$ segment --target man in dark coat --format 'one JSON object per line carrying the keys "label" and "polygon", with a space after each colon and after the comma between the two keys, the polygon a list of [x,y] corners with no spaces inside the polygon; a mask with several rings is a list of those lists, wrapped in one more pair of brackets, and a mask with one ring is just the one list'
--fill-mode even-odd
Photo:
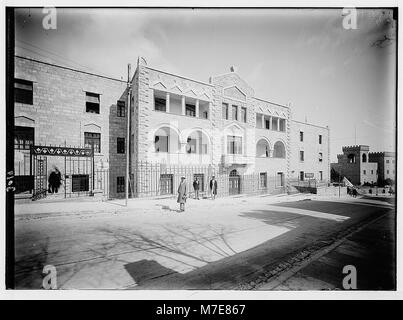
{"label": "man in dark coat", "polygon": [[212,179],[210,181],[210,187],[212,199],[214,200],[217,194],[218,184],[217,186],[217,181],[215,180],[215,176],[212,176]]}
{"label": "man in dark coat", "polygon": [[61,174],[57,167],[55,167],[53,171],[50,173],[48,181],[49,183],[49,189],[50,193],[58,193],[58,189],[60,188],[61,182]]}
{"label": "man in dark coat", "polygon": [[194,179],[193,186],[195,194],[195,199],[199,200],[199,195],[200,183],[197,177]]}
{"label": "man in dark coat", "polygon": [[185,206],[187,194],[187,186],[186,182],[185,177],[181,177],[181,181],[178,188],[178,194],[177,203],[181,204],[180,205],[180,211],[185,211]]}

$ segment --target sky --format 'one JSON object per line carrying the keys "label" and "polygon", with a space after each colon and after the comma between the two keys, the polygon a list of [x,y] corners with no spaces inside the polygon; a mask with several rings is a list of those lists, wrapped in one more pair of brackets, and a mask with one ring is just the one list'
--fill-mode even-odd
{"label": "sky", "polygon": [[356,28],[345,29],[342,22],[349,17],[339,9],[147,9],[123,8],[57,9],[56,29],[43,29],[42,21],[45,16],[41,9],[20,8],[16,10],[15,26],[16,54],[116,78],[127,79],[127,64],[131,63],[134,70],[138,56],[144,56],[149,66],[205,82],[212,76],[229,72],[231,66],[235,66],[239,75],[254,89],[256,97],[282,104],[291,103],[293,119],[318,125],[330,127],[331,162],[335,162],[343,145],[368,144],[371,151],[395,151],[396,111],[396,53],[395,28],[390,10],[357,9]]}

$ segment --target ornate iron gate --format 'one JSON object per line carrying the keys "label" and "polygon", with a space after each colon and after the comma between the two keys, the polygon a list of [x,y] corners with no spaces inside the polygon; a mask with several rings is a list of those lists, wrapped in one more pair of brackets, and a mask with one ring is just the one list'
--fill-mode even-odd
{"label": "ornate iron gate", "polygon": [[88,195],[93,194],[95,180],[94,165],[94,154],[93,149],[89,148],[68,147],[40,146],[31,146],[31,156],[33,164],[34,186],[34,190],[32,199],[36,200],[47,196],[49,187],[48,182],[49,161],[53,163],[53,167],[57,167],[61,174],[63,188],[58,189],[57,194],[64,198],[73,196]]}

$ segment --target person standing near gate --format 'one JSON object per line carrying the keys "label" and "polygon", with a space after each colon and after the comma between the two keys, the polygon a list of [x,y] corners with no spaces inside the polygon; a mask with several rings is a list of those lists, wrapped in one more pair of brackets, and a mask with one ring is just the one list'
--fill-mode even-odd
{"label": "person standing near gate", "polygon": [[49,183],[49,188],[48,192],[53,193],[58,193],[58,190],[61,184],[61,174],[57,167],[54,167],[54,170],[50,173],[48,181]]}
{"label": "person standing near gate", "polygon": [[199,193],[200,185],[199,181],[197,177],[195,177],[193,184],[193,186],[195,194],[195,199],[199,200]]}
{"label": "person standing near gate", "polygon": [[210,181],[210,187],[212,199],[214,200],[217,194],[217,189],[218,187],[216,179],[215,181],[215,176],[212,176],[212,179]]}
{"label": "person standing near gate", "polygon": [[181,177],[181,181],[178,188],[178,194],[177,203],[181,204],[180,205],[180,211],[185,211],[185,206],[187,194],[187,186],[185,176]]}

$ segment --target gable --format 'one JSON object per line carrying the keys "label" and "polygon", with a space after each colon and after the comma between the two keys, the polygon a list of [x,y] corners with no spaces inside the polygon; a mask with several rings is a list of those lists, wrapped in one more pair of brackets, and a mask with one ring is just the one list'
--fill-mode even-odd
{"label": "gable", "polygon": [[225,96],[234,98],[238,100],[246,101],[246,96],[238,87],[234,86],[233,87],[225,88],[224,90],[224,94]]}

